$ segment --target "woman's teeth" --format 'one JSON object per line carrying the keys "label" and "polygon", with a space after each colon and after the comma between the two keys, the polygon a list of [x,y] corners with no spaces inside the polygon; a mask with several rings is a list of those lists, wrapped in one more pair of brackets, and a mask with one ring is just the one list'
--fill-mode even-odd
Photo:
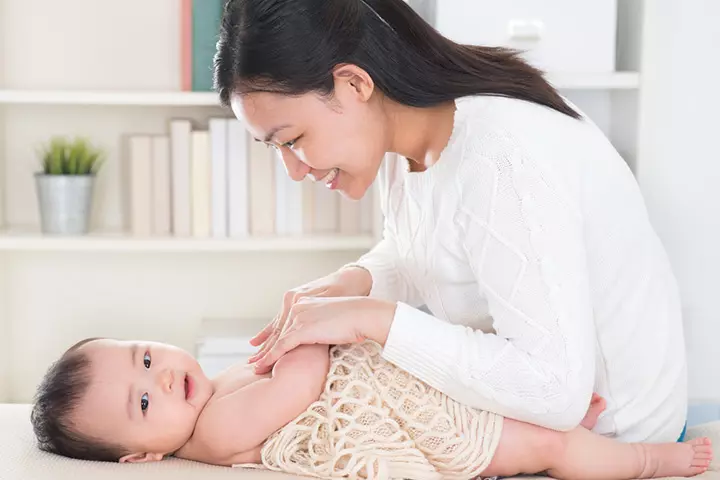
{"label": "woman's teeth", "polygon": [[330,186],[334,180],[337,176],[339,172],[338,168],[334,168],[327,176],[322,180],[325,182],[326,186]]}

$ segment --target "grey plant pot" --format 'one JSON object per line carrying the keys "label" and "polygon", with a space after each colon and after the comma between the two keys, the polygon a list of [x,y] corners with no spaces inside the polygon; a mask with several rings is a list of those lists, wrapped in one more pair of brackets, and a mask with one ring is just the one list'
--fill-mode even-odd
{"label": "grey plant pot", "polygon": [[50,175],[42,173],[36,173],[35,178],[41,221],[42,232],[46,234],[63,235],[79,235],[88,233],[95,179],[95,175]]}

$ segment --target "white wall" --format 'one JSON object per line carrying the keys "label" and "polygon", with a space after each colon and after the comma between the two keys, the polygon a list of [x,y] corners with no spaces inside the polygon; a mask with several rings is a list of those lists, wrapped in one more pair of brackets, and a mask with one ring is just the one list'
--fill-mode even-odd
{"label": "white wall", "polygon": [[7,289],[7,280],[8,276],[4,274],[6,267],[6,256],[0,252],[0,403],[5,402],[9,400],[9,388],[10,382],[9,378],[11,370],[11,360],[10,347],[11,343],[10,324],[7,320],[7,308],[8,304]]}
{"label": "white wall", "polygon": [[36,385],[47,366],[75,341],[91,336],[100,336],[154,340],[171,343],[193,351],[203,318],[237,318],[245,335],[252,335],[276,314],[284,292],[288,289],[328,273],[355,259],[362,252],[331,252],[311,254],[273,253],[236,254],[230,253],[118,253],[84,252],[68,253],[35,252],[5,254],[0,280],[7,279],[4,291],[3,310],[13,319],[12,344],[6,351],[12,360],[10,379],[11,401],[29,402]]}
{"label": "white wall", "polygon": [[637,171],[652,219],[669,253],[680,284],[683,300],[689,354],[690,394],[693,401],[720,401],[720,312],[718,308],[720,260],[720,159],[718,143],[720,123],[717,118],[720,107],[720,55],[717,50],[720,45],[720,3],[715,0],[653,0],[646,2],[647,22],[644,26],[645,55],[642,61],[642,100],[645,114],[641,116],[640,159]]}

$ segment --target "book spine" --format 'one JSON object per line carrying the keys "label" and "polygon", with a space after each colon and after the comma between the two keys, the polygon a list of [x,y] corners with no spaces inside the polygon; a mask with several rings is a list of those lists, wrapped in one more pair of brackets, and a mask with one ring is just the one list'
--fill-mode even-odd
{"label": "book spine", "polygon": [[192,91],[213,91],[213,64],[223,11],[224,0],[193,0],[192,13]]}
{"label": "book spine", "polygon": [[208,237],[210,233],[211,224],[210,199],[211,169],[210,150],[210,136],[208,131],[193,131],[191,134],[191,149],[192,153],[191,164],[191,181],[192,188],[191,192],[192,206],[192,232],[194,237]]}
{"label": "book spine", "polygon": [[154,136],[152,140],[152,176],[153,234],[161,236],[168,236],[171,232],[171,179],[170,142],[168,136]]}
{"label": "book spine", "polygon": [[180,53],[181,57],[181,91],[191,91],[193,78],[193,37],[192,33],[193,27],[193,0],[180,0],[181,4],[180,11],[180,43],[181,49]]}
{"label": "book spine", "polygon": [[275,194],[275,226],[277,235],[289,235],[289,226],[287,206],[288,202],[287,198],[288,194],[287,183],[287,175],[282,160],[281,155],[273,149],[272,154],[275,166],[274,176]]}
{"label": "book spine", "polygon": [[172,225],[174,235],[184,237],[190,236],[192,220],[191,205],[190,164],[190,145],[191,123],[187,120],[173,120],[170,124],[172,192]]}
{"label": "book spine", "polygon": [[231,119],[228,126],[228,189],[229,211],[229,236],[236,238],[243,238],[249,236],[249,192],[248,141],[248,135],[243,125],[239,120]]}
{"label": "book spine", "polygon": [[209,122],[211,141],[211,188],[212,236],[216,238],[223,238],[227,237],[228,224],[228,178],[227,174],[228,156],[228,121],[223,118],[211,118]]}
{"label": "book spine", "polygon": [[258,236],[267,236],[275,234],[275,206],[274,163],[271,153],[271,149],[261,142],[252,141],[250,148],[250,178],[249,182],[250,200],[250,221],[251,235]]}
{"label": "book spine", "polygon": [[319,234],[330,234],[337,233],[338,229],[338,195],[334,192],[329,190],[323,182],[316,182],[314,185],[314,233]]}
{"label": "book spine", "polygon": [[151,137],[142,135],[134,135],[129,138],[130,164],[130,200],[131,232],[133,236],[145,237],[151,235],[152,229],[151,209],[152,187],[152,150]]}

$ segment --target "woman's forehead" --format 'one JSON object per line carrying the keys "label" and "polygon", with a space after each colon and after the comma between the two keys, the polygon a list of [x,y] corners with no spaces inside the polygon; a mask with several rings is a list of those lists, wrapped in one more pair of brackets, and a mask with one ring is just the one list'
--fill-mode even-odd
{"label": "woman's forehead", "polygon": [[294,96],[268,92],[255,92],[246,94],[231,96],[231,107],[238,118],[244,119],[267,127],[269,123],[298,121],[321,113],[328,108],[318,95],[310,93]]}

